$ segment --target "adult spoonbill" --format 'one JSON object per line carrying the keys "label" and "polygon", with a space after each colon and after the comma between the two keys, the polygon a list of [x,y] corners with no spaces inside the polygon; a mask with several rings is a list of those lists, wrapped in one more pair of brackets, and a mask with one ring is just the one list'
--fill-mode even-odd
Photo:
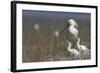
{"label": "adult spoonbill", "polygon": [[85,53],[89,52],[89,50],[86,46],[82,45],[80,45],[80,38],[78,38],[77,41],[76,46],[78,47],[75,47],[79,50],[78,51],[82,53],[82,52]]}
{"label": "adult spoonbill", "polygon": [[75,47],[75,44],[78,37],[79,32],[78,31],[78,25],[74,19],[69,19],[68,22],[67,33],[66,38],[67,36],[67,40],[72,41],[70,42],[74,45],[72,46]]}
{"label": "adult spoonbill", "polygon": [[70,54],[71,56],[75,57],[79,57],[80,54],[81,53],[76,50],[77,49],[71,48],[71,42],[67,40],[66,41],[68,45],[67,50]]}

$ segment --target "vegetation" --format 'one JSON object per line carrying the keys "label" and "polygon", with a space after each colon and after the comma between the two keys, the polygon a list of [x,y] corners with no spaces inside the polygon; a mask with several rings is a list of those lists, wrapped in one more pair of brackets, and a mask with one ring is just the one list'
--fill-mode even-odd
{"label": "vegetation", "polygon": [[[55,35],[54,36],[52,32],[54,31],[51,30],[46,31],[44,30],[35,30],[33,29],[32,31],[28,32],[23,32],[23,43],[22,41],[23,45],[22,54],[23,59],[22,60],[24,63],[29,62],[34,62],[49,61],[57,61],[72,60],[82,60],[89,59],[91,58],[91,54],[89,51],[88,54],[82,54],[78,57],[77,58],[73,56],[70,56],[70,54],[67,50],[67,45],[65,41],[66,39],[66,35],[59,35],[57,38]],[[81,43],[82,44],[88,47],[90,49],[88,50],[92,50],[90,48],[90,34],[88,33],[80,33]]]}

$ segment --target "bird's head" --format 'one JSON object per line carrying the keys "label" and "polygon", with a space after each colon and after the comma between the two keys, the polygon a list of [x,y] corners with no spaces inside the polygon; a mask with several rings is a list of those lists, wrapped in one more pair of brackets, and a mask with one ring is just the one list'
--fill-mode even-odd
{"label": "bird's head", "polygon": [[79,28],[79,27],[75,20],[73,19],[69,19],[68,22],[68,26],[73,26],[77,28]]}

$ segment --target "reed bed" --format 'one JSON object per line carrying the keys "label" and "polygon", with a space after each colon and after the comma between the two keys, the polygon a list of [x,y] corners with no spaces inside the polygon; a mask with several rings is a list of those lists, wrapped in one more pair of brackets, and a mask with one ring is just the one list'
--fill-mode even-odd
{"label": "reed bed", "polygon": [[23,59],[21,60],[25,63],[32,62],[37,62],[52,61],[62,61],[66,60],[64,61],[71,60],[81,60],[90,59],[91,57],[90,40],[90,34],[88,33],[80,33],[80,35],[79,35],[81,39],[81,44],[82,44],[88,47],[90,51],[90,52],[89,52],[86,54],[83,53],[77,58],[69,55],[71,54],[67,51],[66,52],[67,47],[66,47],[67,45],[65,41],[66,40],[65,35],[64,35],[57,37],[52,34],[52,30],[44,31],[45,30],[41,31],[37,30],[39,31],[32,30],[34,31],[28,32],[23,32],[23,40],[22,44],[23,42],[22,49],[22,55]]}

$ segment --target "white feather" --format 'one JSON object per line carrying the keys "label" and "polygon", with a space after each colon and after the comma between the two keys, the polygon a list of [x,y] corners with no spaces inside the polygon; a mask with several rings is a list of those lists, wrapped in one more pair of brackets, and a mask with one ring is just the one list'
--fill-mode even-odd
{"label": "white feather", "polygon": [[80,55],[80,51],[79,53],[76,49],[72,48],[71,47],[71,41],[70,43],[67,39],[66,42],[68,43],[68,47],[67,50],[69,51],[70,55],[72,55],[76,56]]}
{"label": "white feather", "polygon": [[81,52],[89,52],[89,49],[84,45],[80,45],[80,38],[77,39],[77,45],[76,43],[77,49]]}
{"label": "white feather", "polygon": [[78,28],[78,24],[76,23],[74,19],[70,19],[68,20],[68,24],[67,33],[66,31],[67,35],[66,36],[67,40],[71,42],[73,47],[75,46],[75,43],[78,37],[79,32],[77,28]]}

